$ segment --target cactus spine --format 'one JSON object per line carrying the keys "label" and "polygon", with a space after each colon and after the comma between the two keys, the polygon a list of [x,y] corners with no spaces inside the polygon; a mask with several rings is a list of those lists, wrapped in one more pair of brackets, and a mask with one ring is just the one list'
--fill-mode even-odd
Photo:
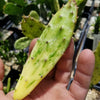
{"label": "cactus spine", "polygon": [[[25,64],[19,80],[15,89],[14,96],[14,100],[20,100],[22,99],[30,93],[42,80],[54,67],[55,65],[58,61],[68,46],[70,42],[71,38],[73,34],[74,29],[76,20],[77,20],[77,8],[76,4],[74,0],[71,0],[56,13],[53,17],[48,25],[43,32],[41,36],[38,40],[27,61],[26,64]],[[71,13],[73,10],[73,14]]]}

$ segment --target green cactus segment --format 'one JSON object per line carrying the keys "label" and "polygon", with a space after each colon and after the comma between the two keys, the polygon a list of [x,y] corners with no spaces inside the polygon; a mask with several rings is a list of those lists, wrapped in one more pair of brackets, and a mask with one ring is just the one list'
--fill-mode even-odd
{"label": "green cactus segment", "polygon": [[23,18],[21,23],[23,34],[27,37],[23,37],[17,40],[14,45],[15,49],[19,49],[20,50],[25,48],[28,47],[32,39],[35,38],[40,37],[40,36],[43,31],[45,27],[45,25],[39,22],[39,16],[37,12],[33,10],[32,10],[29,15],[30,16],[23,16]]}
{"label": "green cactus segment", "polygon": [[12,3],[7,3],[5,4],[3,9],[5,14],[14,15],[18,15],[22,14],[23,10],[21,7],[19,7],[16,5]]}
{"label": "green cactus segment", "polygon": [[53,0],[53,2],[54,8],[56,12],[60,9],[59,1],[57,0]]}
{"label": "green cactus segment", "polygon": [[95,25],[94,34],[99,34],[100,30],[100,14],[98,17],[97,15],[97,19]]}
{"label": "green cactus segment", "polygon": [[77,6],[79,7],[78,11],[78,15],[79,17],[82,13],[82,9],[83,11],[86,4],[87,0],[76,0]]}
{"label": "green cactus segment", "polygon": [[19,39],[15,42],[14,47],[16,48],[14,49],[19,49],[20,50],[25,48],[29,46],[32,40],[27,37],[23,37]]}
{"label": "green cactus segment", "polygon": [[32,10],[29,15],[34,18],[38,20],[40,19],[38,13],[36,11]]}
{"label": "green cactus segment", "polygon": [[47,8],[50,8],[53,13],[57,12],[60,8],[60,5],[59,0],[36,0],[36,3],[39,4],[45,4],[45,5],[49,7]]}
{"label": "green cactus segment", "polygon": [[8,2],[11,2],[16,4],[20,6],[24,6],[26,2],[24,1],[26,0],[8,0]]}
{"label": "green cactus segment", "polygon": [[43,32],[41,36],[38,40],[28,59],[24,67],[19,80],[16,87],[14,94],[14,100],[21,100],[31,92],[42,80],[54,67],[58,61],[61,57],[68,46],[70,42],[71,38],[73,34],[75,23],[77,19],[77,8],[76,4],[74,0],[70,1],[72,2],[69,2],[64,6],[55,14],[51,20],[48,25]]}
{"label": "green cactus segment", "polygon": [[86,4],[87,0],[76,0],[77,6],[79,7],[78,12],[78,17],[79,17],[76,24],[75,31],[76,31],[78,27],[82,17],[81,18],[82,12],[83,11]]}
{"label": "green cactus segment", "polygon": [[[83,9],[87,1],[88,0],[75,0],[77,5],[80,9]],[[68,0],[70,1],[72,0]],[[79,12],[78,11],[78,13],[79,13]]]}
{"label": "green cactus segment", "polygon": [[3,7],[5,3],[5,0],[0,0],[0,16],[3,15]]}
{"label": "green cactus segment", "polygon": [[41,23],[41,22],[30,16],[23,16],[22,23],[21,21],[22,32],[25,36],[31,39],[35,38],[40,36],[45,28],[45,25]]}
{"label": "green cactus segment", "polygon": [[60,8],[59,0],[48,0],[44,1],[47,2],[50,6],[51,10],[53,13],[57,12]]}
{"label": "green cactus segment", "polygon": [[98,84],[96,83],[100,82],[100,42],[99,42],[97,47],[94,53],[95,55],[95,66],[92,78],[91,83],[93,85]]}
{"label": "green cactus segment", "polygon": [[76,0],[77,6],[79,6],[87,2],[87,0]]}

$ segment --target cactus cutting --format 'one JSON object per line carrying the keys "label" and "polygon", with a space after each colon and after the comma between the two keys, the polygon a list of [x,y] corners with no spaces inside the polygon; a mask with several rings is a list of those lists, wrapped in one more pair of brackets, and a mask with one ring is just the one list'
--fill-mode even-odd
{"label": "cactus cutting", "polygon": [[29,94],[30,94],[31,91],[35,89],[35,88],[46,76],[55,66],[58,61],[61,57],[68,46],[70,42],[71,38],[72,37],[75,26],[75,24],[77,20],[77,6],[75,0],[71,0],[58,11],[53,17],[49,23],[44,30],[42,34],[38,40],[27,61],[25,64],[18,82],[15,89],[14,94],[14,100],[21,100]]}

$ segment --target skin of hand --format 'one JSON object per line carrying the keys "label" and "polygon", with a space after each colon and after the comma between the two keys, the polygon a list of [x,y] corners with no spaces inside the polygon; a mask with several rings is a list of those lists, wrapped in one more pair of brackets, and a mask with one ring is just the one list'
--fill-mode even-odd
{"label": "skin of hand", "polygon": [[[80,54],[78,60],[77,66],[77,70],[73,81],[71,85],[69,90],[66,89],[67,86],[70,79],[72,68],[72,64],[74,52],[74,43],[72,39],[69,46],[59,61],[56,65],[54,69],[48,74],[36,88],[25,98],[22,100],[85,100],[89,87],[89,86],[93,71],[95,62],[95,58],[93,52],[91,50],[87,49],[83,50]],[[0,60],[0,100],[13,100],[13,92],[10,92],[6,95],[4,94],[2,90],[3,88],[2,80],[4,75],[4,66],[2,60]],[[35,39],[31,42],[29,50],[29,55],[37,40]]]}

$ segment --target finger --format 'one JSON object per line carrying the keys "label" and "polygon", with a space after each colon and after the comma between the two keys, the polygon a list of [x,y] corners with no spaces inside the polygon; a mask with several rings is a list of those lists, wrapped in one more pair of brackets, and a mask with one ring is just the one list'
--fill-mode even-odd
{"label": "finger", "polygon": [[4,75],[4,65],[2,60],[0,58],[0,90],[4,89],[3,88],[3,84],[2,82]]}
{"label": "finger", "polygon": [[9,92],[8,92],[6,96],[11,97],[12,99],[14,92],[15,91],[11,91]]}
{"label": "finger", "polygon": [[30,44],[29,49],[29,56],[36,43],[37,39],[37,37],[35,40],[34,38]]}
{"label": "finger", "polygon": [[0,90],[3,90],[3,84],[1,80],[0,83]]}
{"label": "finger", "polygon": [[2,97],[6,96],[5,95],[4,92],[0,90],[0,95],[0,100],[4,100],[2,99],[1,98]]}
{"label": "finger", "polygon": [[8,93],[6,96],[3,91],[0,90],[0,100],[13,100],[13,98],[10,94],[10,92],[8,96]]}
{"label": "finger", "polygon": [[[12,91],[10,92],[5,96],[10,99],[9,100],[13,100],[13,94],[14,94],[14,91]],[[8,100],[8,99],[7,99]]]}
{"label": "finger", "polygon": [[4,65],[2,60],[0,58],[0,80],[2,80],[4,76]]}
{"label": "finger", "polygon": [[74,79],[71,85],[70,90],[69,90],[71,94],[72,94],[75,99],[76,100],[85,100],[86,95],[88,91],[89,86],[93,71],[95,62],[95,58],[93,52],[87,49],[85,50],[83,50],[80,55],[78,60],[77,69]]}
{"label": "finger", "polygon": [[69,46],[62,57],[59,61],[57,65],[57,67],[55,77],[56,80],[63,83],[68,83],[70,78],[70,76],[72,69],[72,64],[74,52],[74,42],[72,39]]}

